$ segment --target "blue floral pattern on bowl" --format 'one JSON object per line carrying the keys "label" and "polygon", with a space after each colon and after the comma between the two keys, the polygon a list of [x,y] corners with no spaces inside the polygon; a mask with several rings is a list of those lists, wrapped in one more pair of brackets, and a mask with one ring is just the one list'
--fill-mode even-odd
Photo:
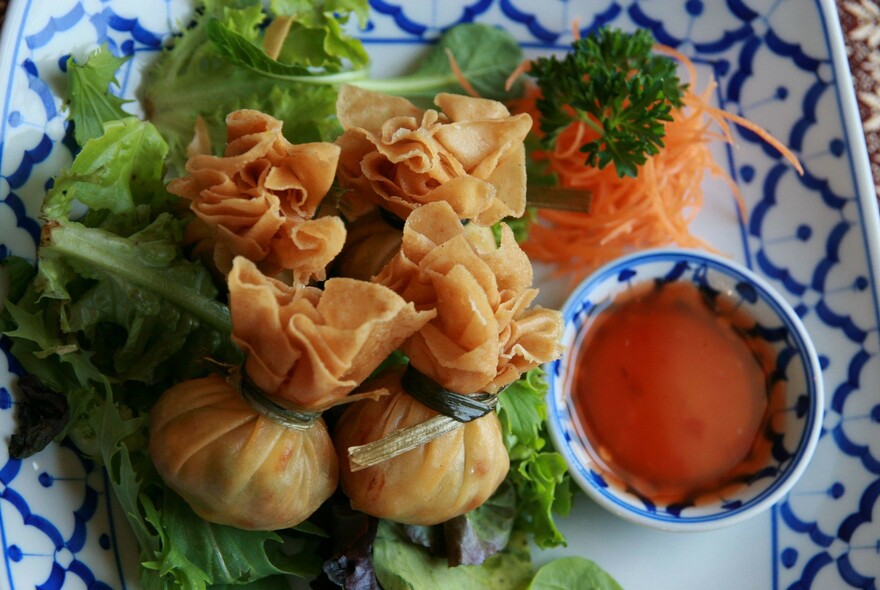
{"label": "blue floral pattern on bowl", "polygon": [[[762,279],[741,265],[713,254],[677,249],[660,249],[635,254],[604,266],[577,286],[562,309],[564,326],[562,357],[549,365],[549,424],[557,449],[566,457],[571,475],[589,495],[612,512],[635,522],[667,530],[703,530],[734,524],[768,509],[790,489],[804,471],[815,449],[821,430],[824,394],[818,357],[805,327],[789,304]],[[785,380],[785,400],[769,419],[767,428],[762,432],[771,450],[768,463],[745,475],[738,488],[725,487],[721,493],[708,493],[689,503],[662,504],[655,502],[625,484],[608,480],[591,452],[590,445],[579,424],[575,402],[571,394],[577,356],[574,352],[594,317],[614,298],[648,283],[660,285],[676,282],[692,283],[710,301],[722,295],[732,302],[733,307],[755,322],[746,332],[759,334],[774,352],[775,364],[769,372],[775,378]]]}
{"label": "blue floral pattern on bowl", "polygon": [[[736,148],[719,147],[717,157],[741,190],[747,209],[740,213],[724,181],[707,180],[708,203],[694,227],[721,251],[746,264],[785,295],[807,327],[818,350],[827,395],[823,430],[811,466],[792,490],[768,514],[715,536],[710,532],[681,552],[681,541],[654,543],[637,558],[642,567],[632,567],[630,530],[604,520],[595,531],[582,505],[563,525],[570,537],[569,553],[582,552],[611,571],[628,588],[672,589],[712,587],[837,590],[880,586],[880,288],[880,234],[876,202],[833,0],[396,0],[371,0],[372,16],[362,35],[379,76],[412,67],[424,45],[453,24],[477,20],[506,28],[520,40],[529,55],[563,49],[571,42],[573,22],[582,34],[604,25],[648,28],[658,40],[694,59],[703,83],[710,74],[717,80],[716,104],[761,124],[793,149],[806,168],[800,177],[752,133],[735,127]],[[133,98],[141,70],[160,49],[160,43],[189,18],[190,0],[11,0],[0,47],[0,257],[12,253],[33,259],[37,243],[39,202],[52,176],[72,159],[62,99],[66,56],[81,57],[102,43],[132,58],[119,73],[122,95]],[[109,493],[101,467],[83,462],[68,446],[54,447],[28,461],[9,460],[0,444],[0,586],[13,590],[37,587],[53,590],[85,587],[136,588],[137,550]],[[0,353],[0,431],[12,432],[17,366],[9,355]],[[705,577],[677,575],[696,571]]]}

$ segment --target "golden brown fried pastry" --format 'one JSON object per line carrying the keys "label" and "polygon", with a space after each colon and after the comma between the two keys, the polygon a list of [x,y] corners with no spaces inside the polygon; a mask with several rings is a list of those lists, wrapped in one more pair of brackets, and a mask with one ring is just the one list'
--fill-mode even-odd
{"label": "golden brown fried pastry", "polygon": [[252,262],[240,257],[235,259],[228,281],[234,340],[247,354],[246,371],[254,383],[265,392],[288,401],[303,409],[320,410],[333,405],[363,382],[387,356],[434,315],[433,311],[418,311],[394,292],[381,285],[345,278],[333,278],[326,281],[323,289],[299,285],[290,286],[262,274]]}
{"label": "golden brown fried pastry", "polygon": [[227,144],[223,158],[207,154],[194,154],[186,163],[187,176],[172,180],[167,187],[169,191],[191,201],[190,206],[197,216],[211,228],[215,242],[214,261],[220,272],[228,273],[233,257],[241,255],[257,263],[265,273],[274,274],[282,270],[291,270],[296,280],[323,279],[325,267],[341,250],[345,237],[344,222],[334,217],[312,219],[334,179],[340,149],[332,143],[292,144],[283,137],[281,121],[258,111],[240,109],[227,116]]}
{"label": "golden brown fried pastry", "polygon": [[250,530],[276,530],[296,525],[310,516],[336,489],[338,481],[337,457],[324,422],[320,418],[309,430],[296,430],[284,427],[257,412],[219,375],[179,383],[165,392],[150,412],[150,452],[153,463],[166,484],[186,501],[198,515],[208,521]]}
{"label": "golden brown fried pastry", "polygon": [[367,468],[352,472],[347,458],[349,448],[379,440],[395,431],[418,424],[438,414],[402,390],[400,383],[401,371],[393,370],[364,385],[365,389],[378,388],[391,393],[375,400],[358,401],[347,407],[334,428],[333,437],[340,458],[340,480],[353,508],[374,516],[408,524],[427,525],[440,523],[480,506],[493,494],[509,472],[509,458],[502,439],[500,422],[494,412],[460,426],[451,432],[404,453]]}
{"label": "golden brown fried pastry", "polygon": [[337,103],[337,114],[345,132],[336,142],[341,148],[338,175],[340,184],[356,193],[346,199],[355,215],[362,214],[370,203],[383,207],[403,219],[421,205],[441,201],[449,202],[459,219],[470,219],[481,225],[490,225],[508,216],[520,217],[524,212],[526,200],[526,181],[524,140],[531,127],[531,118],[524,114],[512,116],[503,104],[492,100],[449,94],[438,94],[434,101],[440,110],[421,110],[405,99],[379,94],[352,86],[342,86]]}
{"label": "golden brown fried pastry", "polygon": [[561,317],[558,311],[538,307],[529,308],[537,293],[532,287],[532,269],[528,258],[516,242],[510,229],[504,225],[500,247],[489,244],[480,236],[466,231],[449,205],[442,202],[422,206],[411,214],[405,225],[401,251],[373,280],[394,290],[420,310],[436,310],[436,316],[400,347],[418,370],[447,389],[460,393],[493,392],[514,381],[524,372],[556,358],[560,353]]}
{"label": "golden brown fried pastry", "polygon": [[365,280],[369,280],[383,268],[398,252],[402,237],[402,230],[391,225],[385,220],[378,209],[374,209],[347,224],[346,242],[341,252],[333,262],[332,271],[334,275]]}

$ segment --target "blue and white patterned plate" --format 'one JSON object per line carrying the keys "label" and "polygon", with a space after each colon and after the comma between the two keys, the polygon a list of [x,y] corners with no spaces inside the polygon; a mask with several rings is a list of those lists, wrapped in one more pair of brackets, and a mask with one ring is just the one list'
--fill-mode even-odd
{"label": "blue and white patterned plate", "polygon": [[[814,459],[796,487],[766,515],[722,530],[691,535],[648,530],[609,515],[582,496],[563,525],[570,547],[535,555],[538,563],[560,554],[580,554],[596,560],[629,589],[822,589],[876,588],[880,583],[880,313],[878,212],[835,9],[829,0],[506,0],[371,0],[373,11],[364,38],[381,74],[406,69],[422,45],[456,22],[477,20],[506,26],[534,55],[568,46],[573,20],[587,30],[605,24],[648,28],[658,40],[689,55],[698,66],[702,86],[711,75],[719,81],[716,103],[765,127],[797,152],[807,171],[800,177],[752,134],[736,131],[736,148],[718,147],[716,155],[739,185],[748,205],[748,215],[739,217],[730,189],[722,181],[707,181],[708,203],[696,222],[696,231],[722,252],[745,263],[781,291],[803,319],[820,355],[827,399],[823,430]],[[5,22],[0,56],[0,258],[9,252],[33,258],[38,231],[35,217],[48,180],[72,159],[65,137],[63,64],[70,52],[80,57],[103,42],[117,52],[134,56],[120,76],[124,95],[133,97],[141,68],[158,50],[164,37],[192,10],[188,0],[13,0]],[[10,460],[0,444],[0,587],[11,589],[136,588],[135,551],[121,515],[113,506],[102,471],[62,445],[25,461]],[[13,429],[15,363],[0,353],[0,430],[7,436]],[[560,304],[565,293],[557,289],[550,302]]]}

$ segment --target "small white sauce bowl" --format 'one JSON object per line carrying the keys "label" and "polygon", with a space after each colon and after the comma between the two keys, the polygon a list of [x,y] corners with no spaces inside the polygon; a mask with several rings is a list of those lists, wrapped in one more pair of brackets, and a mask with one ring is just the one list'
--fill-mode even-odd
{"label": "small white sauce bowl", "polygon": [[[699,251],[671,248],[644,251],[615,260],[596,271],[577,286],[563,306],[563,357],[547,366],[549,428],[555,447],[565,458],[572,478],[598,504],[624,519],[658,529],[674,531],[700,531],[728,526],[759,514],[784,497],[804,472],[814,452],[822,427],[824,396],[820,364],[810,337],[796,312],[767,282],[742,265],[719,256]],[[761,435],[772,437],[772,450],[768,462],[735,488],[702,495],[697,502],[662,504],[648,499],[615,478],[601,475],[607,470],[593,459],[587,439],[578,423],[577,411],[569,393],[577,355],[574,346],[587,320],[611,299],[645,281],[690,281],[702,289],[714,290],[733,298],[773,337],[767,340],[775,352],[777,370],[787,383],[784,402]]]}

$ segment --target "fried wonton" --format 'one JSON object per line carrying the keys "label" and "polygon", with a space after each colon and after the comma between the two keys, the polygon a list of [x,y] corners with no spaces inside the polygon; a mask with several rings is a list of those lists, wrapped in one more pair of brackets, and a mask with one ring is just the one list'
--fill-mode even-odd
{"label": "fried wonton", "polygon": [[277,530],[297,525],[306,519],[335,491],[338,481],[338,466],[336,453],[324,422],[320,417],[313,426],[305,430],[287,428],[258,412],[223,377],[212,375],[178,383],[161,396],[150,412],[150,455],[157,470],[168,486],[175,491],[205,520],[249,530]]}
{"label": "fried wonton", "polygon": [[480,235],[466,232],[449,204],[441,202],[422,206],[410,215],[405,225],[401,249],[397,255],[373,280],[394,290],[420,310],[435,310],[437,315],[400,347],[414,367],[447,389],[461,393],[494,392],[519,378],[522,373],[558,357],[560,353],[561,316],[558,311],[530,306],[537,294],[537,289],[531,288],[532,268],[528,258],[516,242],[510,229],[503,226],[500,246],[487,245]]}
{"label": "fried wonton", "polygon": [[384,359],[435,314],[432,310],[418,311],[390,289],[378,284],[346,278],[331,278],[324,283],[323,289],[301,285],[291,286],[262,274],[253,263],[242,257],[234,259],[228,282],[234,341],[247,355],[245,367],[249,377],[265,393],[288,401],[300,408],[316,411],[332,406],[363,382]]}
{"label": "fried wonton", "polygon": [[370,203],[384,208],[403,219],[422,204],[447,201],[460,219],[469,219],[481,225],[491,225],[508,216],[518,217],[523,214],[526,202],[526,180],[524,140],[532,125],[532,119],[526,114],[512,116],[502,102],[452,94],[437,94],[435,103],[440,110],[421,110],[405,99],[376,93],[351,86],[342,86],[337,103],[337,115],[345,131],[336,141],[341,148],[338,176],[341,185],[356,193],[345,198],[354,216],[365,211]]}
{"label": "fried wonton", "polygon": [[330,143],[291,144],[282,134],[282,122],[256,110],[238,110],[227,116],[227,143],[224,157],[195,153],[186,163],[187,176],[171,180],[168,191],[190,200],[191,210],[211,228],[215,244],[214,261],[221,273],[229,272],[233,257],[241,255],[253,261],[268,275],[287,269],[300,281],[325,278],[325,267],[341,250],[345,237],[344,222],[334,217],[312,219],[334,179],[339,154],[339,147]]}
{"label": "fried wonton", "polygon": [[333,262],[332,274],[364,280],[369,280],[383,268],[398,252],[402,237],[402,230],[389,224],[383,217],[379,209],[375,209],[346,224],[346,241],[342,251]]}
{"label": "fried wonton", "polygon": [[390,393],[386,396],[358,401],[345,409],[333,430],[333,440],[340,458],[340,480],[353,508],[374,516],[408,524],[429,525],[443,522],[480,506],[494,493],[509,471],[509,458],[502,436],[500,423],[495,411],[462,425],[452,431],[413,449],[361,470],[352,471],[348,459],[348,448],[375,442],[396,431],[415,426],[438,414],[405,392],[400,383],[401,370],[389,370],[363,386],[367,389],[374,387]]}

